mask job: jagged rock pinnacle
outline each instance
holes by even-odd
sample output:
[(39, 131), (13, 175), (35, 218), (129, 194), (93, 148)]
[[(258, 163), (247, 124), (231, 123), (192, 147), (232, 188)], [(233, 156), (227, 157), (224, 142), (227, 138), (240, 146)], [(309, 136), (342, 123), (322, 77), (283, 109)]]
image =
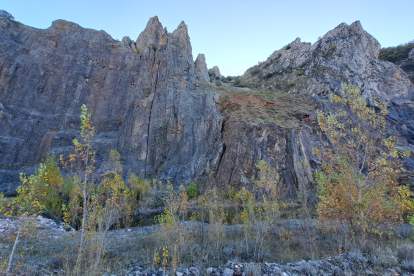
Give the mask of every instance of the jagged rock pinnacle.
[(205, 59), (205, 55), (203, 54), (199, 54), (196, 59), (195, 64), (195, 71), (197, 80), (205, 82), (209, 82), (210, 80), (210, 78), (208, 72), (207, 65)]

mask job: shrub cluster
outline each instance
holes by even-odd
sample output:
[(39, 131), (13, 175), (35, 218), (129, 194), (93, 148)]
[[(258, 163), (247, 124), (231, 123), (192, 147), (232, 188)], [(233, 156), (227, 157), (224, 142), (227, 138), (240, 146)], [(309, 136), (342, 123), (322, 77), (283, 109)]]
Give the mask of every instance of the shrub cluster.
[(414, 48), (414, 43), (408, 43), (408, 44), (395, 47), (391, 47), (383, 48), (380, 51), (378, 59), (389, 61), (395, 63), (396, 63), (408, 57), (408, 53)]

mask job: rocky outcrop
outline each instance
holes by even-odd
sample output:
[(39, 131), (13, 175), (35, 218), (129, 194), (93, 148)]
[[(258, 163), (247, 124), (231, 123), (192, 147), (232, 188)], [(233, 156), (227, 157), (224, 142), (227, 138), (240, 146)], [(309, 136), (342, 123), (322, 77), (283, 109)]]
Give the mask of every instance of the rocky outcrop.
[(195, 64), (195, 71), (197, 80), (204, 82), (209, 82), (210, 80), (210, 78), (208, 72), (204, 54), (199, 54), (196, 59)]
[[(329, 32), (314, 44), (300, 42), (299, 38), (271, 55), (265, 62), (251, 68), (241, 77), (242, 81), (252, 84), (257, 87), (266, 87), (278, 93), (297, 94), (308, 94), (315, 102), (320, 102), (323, 109), (335, 109), (336, 107), (329, 104), (325, 101), (330, 93), (342, 94), (342, 84), (353, 84), (361, 87), (364, 97), (369, 101), (372, 95), (388, 105), (389, 111), (388, 117), (389, 125), (389, 133), (400, 138), (402, 147), (413, 151), (414, 125), (412, 121), (414, 112), (413, 105), (414, 88), (407, 75), (401, 68), (390, 62), (378, 60), (380, 46), (376, 39), (363, 30), (359, 21), (349, 25), (342, 23), (333, 30)], [(406, 164), (407, 168), (413, 169), (413, 160), (409, 159)], [(311, 136), (315, 136), (315, 131), (311, 131)]]
[(214, 80), (222, 78), (222, 74), (221, 76), (219, 68), (218, 66), (214, 66), (214, 67), (209, 69), (208, 72), (211, 81), (215, 81)]
[(313, 128), (305, 123), (300, 128), (294, 129), (288, 129), (269, 123), (254, 125), (241, 121), (236, 118), (231, 118), (224, 123), (223, 139), (224, 149), (219, 163), (216, 180), (220, 183), (228, 183), (233, 186), (241, 188), (241, 186), (249, 185), (252, 176), (255, 176), (256, 170), (255, 165), (258, 160), (262, 159), (279, 171), (286, 185), (292, 191), (296, 191), (297, 187), (304, 188), (309, 188), (308, 185), (313, 179), (311, 168), (314, 168), (318, 161), (316, 157), (312, 154), (312, 148), (318, 145), (317, 137), (312, 137)]
[[(326, 89), (332, 92), (341, 93), (343, 83), (351, 83), (362, 87), (365, 97), (375, 95), (387, 102), (395, 100), (410, 100), (414, 94), (414, 89), (403, 70), (389, 62), (382, 61), (377, 59), (380, 50), (380, 46), (376, 39), (363, 30), (359, 20), (350, 25), (343, 23), (328, 33), (312, 45), (308, 43), (302, 43), (299, 38), (271, 55), (268, 60), (255, 67), (249, 69), (242, 77), (243, 81), (259, 83), (265, 86), (283, 90), (289, 88), (289, 93), (304, 93), (317, 94)], [(282, 87), (283, 82), (294, 84), (290, 87)]]
[[(209, 82), (209, 78), (222, 77), (217, 66), (207, 71), (204, 55), (199, 55), (194, 63), (187, 26), (182, 22), (174, 32), (170, 33), (162, 26), (157, 17), (153, 17), (134, 43), (128, 36), (117, 42), (103, 31), (85, 29), (76, 24), (61, 20), (55, 21), (50, 28), (43, 30), (35, 29), (7, 19), (0, 21), (0, 190), (11, 194), (19, 181), (19, 172), (32, 173), (36, 165), (53, 149), (57, 155), (69, 153), (72, 149), (72, 140), (79, 135), (79, 120), (80, 106), (85, 103), (96, 127), (95, 148), (99, 168), (105, 163), (110, 150), (115, 149), (120, 152), (126, 178), (131, 173), (156, 178), (161, 181), (171, 180), (174, 184), (187, 183), (195, 179), (203, 181), (207, 178), (206, 168), (210, 166), (219, 184), (239, 186), (246, 185), (257, 172), (255, 165), (261, 158), (279, 170), (291, 190), (307, 187), (313, 179), (312, 170), (320, 163), (312, 154), (312, 148), (318, 145), (314, 121), (314, 109), (281, 115), (298, 117), (297, 123), (288, 126), (260, 119), (252, 123), (219, 110), (220, 95)], [(333, 108), (324, 101), (329, 93), (341, 93), (341, 83), (353, 83), (361, 86), (366, 97), (374, 94), (389, 105), (390, 131), (401, 137), (403, 146), (411, 150), (414, 143), (414, 133), (412, 96), (414, 89), (406, 74), (394, 64), (378, 60), (379, 43), (363, 29), (358, 21), (351, 25), (341, 24), (313, 45), (296, 40), (271, 55), (267, 61), (250, 69), (241, 77), (242, 81), (267, 89), (267, 93), (274, 96), (274, 101), (263, 102), (263, 107), (271, 113), (286, 110), (276, 99), (282, 95), (307, 95), (326, 109)], [(414, 168), (414, 161), (409, 161), (407, 167)]]

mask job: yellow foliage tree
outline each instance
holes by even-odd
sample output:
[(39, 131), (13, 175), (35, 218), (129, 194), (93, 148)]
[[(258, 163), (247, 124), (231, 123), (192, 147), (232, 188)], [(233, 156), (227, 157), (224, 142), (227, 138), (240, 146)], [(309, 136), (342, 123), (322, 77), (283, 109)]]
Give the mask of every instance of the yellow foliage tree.
[(321, 130), (320, 134), (325, 138), (324, 148), (315, 148), (314, 152), (322, 161), (321, 169), (316, 172), (316, 180), (319, 186), (318, 195), (319, 202), (317, 208), (321, 223), (335, 225), (348, 224), (355, 234), (370, 233), (381, 233), (400, 220), (406, 213), (413, 210), (413, 205), (409, 197), (409, 191), (406, 187), (398, 185), (397, 177), (403, 170), (400, 160), (408, 156), (409, 152), (400, 150), (397, 146), (395, 138), (387, 134), (385, 117), (387, 113), (387, 107), (376, 99), (371, 98), (376, 107), (368, 107), (358, 87), (352, 86), (343, 87), (343, 96), (335, 95), (331, 96), (331, 102), (341, 105), (342, 109), (337, 112), (326, 112), (318, 111), (318, 123)]

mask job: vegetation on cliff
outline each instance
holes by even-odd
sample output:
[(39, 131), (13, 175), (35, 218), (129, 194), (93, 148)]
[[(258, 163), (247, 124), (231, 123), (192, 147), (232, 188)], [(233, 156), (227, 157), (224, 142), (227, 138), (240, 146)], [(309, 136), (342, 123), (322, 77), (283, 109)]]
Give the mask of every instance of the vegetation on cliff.
[[(128, 227), (131, 222), (131, 215), (147, 197), (155, 197), (162, 193), (164, 211), (157, 217), (158, 227), (151, 235), (151, 242), (142, 245), (150, 254), (133, 257), (151, 261), (154, 267), (167, 271), (172, 271), (183, 265), (203, 259), (208, 265), (219, 265), (231, 256), (247, 260), (262, 261), (277, 257), (273, 254), (295, 252), (294, 257), (313, 259), (356, 249), (364, 250), (368, 254), (374, 254), (373, 241), (382, 237), (385, 231), (390, 237), (382, 241), (382, 246), (392, 246), (399, 242), (399, 238), (393, 234), (393, 229), (401, 223), (410, 220), (413, 224), (413, 203), (406, 188), (398, 186), (397, 179), (402, 170), (400, 158), (409, 154), (397, 148), (395, 138), (386, 135), (385, 122), (386, 107), (374, 99), (378, 110), (367, 106), (357, 87), (345, 87), (343, 96), (336, 95), (331, 97), (331, 101), (343, 106), (342, 111), (325, 113), (318, 111), (318, 124), (327, 143), (314, 151), (322, 161), (321, 170), (316, 172), (316, 182), (319, 186), (317, 210), (319, 219), (318, 228), (312, 218), (313, 205), (308, 203), (306, 195), (310, 192), (302, 189), (299, 194), (299, 205), (294, 205), (294, 200), (286, 197), (287, 189), (277, 171), (262, 160), (257, 163), (258, 176), (251, 179), (252, 186), (244, 186), (239, 190), (219, 188), (211, 178), (212, 187), (199, 195), (195, 183), (175, 190), (171, 184), (154, 181), (152, 185), (132, 174), (128, 181), (123, 180), (119, 153), (112, 151), (104, 172), (98, 174), (95, 170), (95, 154), (93, 150), (94, 131), (86, 107), (82, 107), (80, 140), (74, 139), (75, 153), (60, 158), (62, 169), (67, 172), (64, 178), (53, 154), (49, 155), (33, 176), (22, 176), (23, 185), (19, 187), (17, 197), (1, 209), (9, 215), (16, 211), (23, 220), (29, 222), (31, 215), (42, 213), (57, 220), (64, 220), (73, 227), (81, 230), (70, 237), (77, 248), (62, 254), (63, 265), (68, 275), (97, 275), (114, 264), (106, 257), (107, 251), (111, 246), (109, 230)], [(282, 214), (289, 207), (296, 206), (300, 209), (295, 215), (301, 218), (299, 232), (294, 232), (288, 227), (280, 227)], [(238, 214), (234, 219), (243, 226), (229, 232), (229, 206), (237, 206)], [(20, 237), (27, 229), (21, 228), (15, 239), (11, 255), (5, 263), (9, 272)], [(341, 237), (340, 248), (331, 247), (326, 243), (334, 237)], [(300, 237), (301, 245), (294, 250), (293, 243)], [(324, 236), (323, 240), (316, 240), (316, 233)], [(199, 253), (194, 252), (194, 246), (200, 246)], [(16, 267), (20, 269), (24, 266), (20, 261)], [(217, 255), (217, 251), (225, 253)]]
[(414, 48), (414, 43), (411, 42), (404, 45), (393, 47), (382, 48), (380, 51), (378, 58), (382, 60), (391, 61), (389, 62), (397, 63), (403, 60), (408, 58), (408, 55), (410, 51)]

